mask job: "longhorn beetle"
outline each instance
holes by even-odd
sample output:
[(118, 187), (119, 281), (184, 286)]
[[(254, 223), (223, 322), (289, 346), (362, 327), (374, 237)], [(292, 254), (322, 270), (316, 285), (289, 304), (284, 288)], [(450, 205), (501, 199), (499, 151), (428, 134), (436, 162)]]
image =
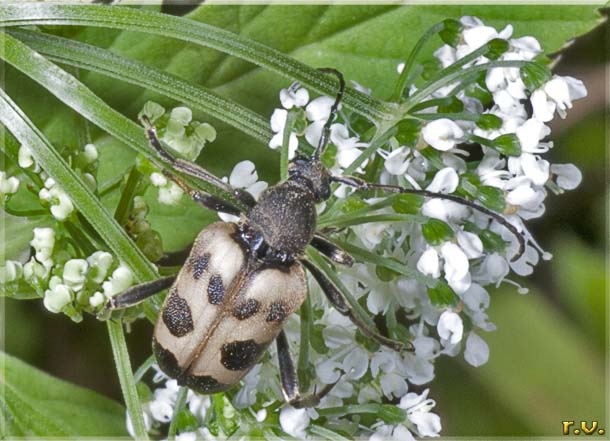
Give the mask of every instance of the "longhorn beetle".
[(225, 391), (238, 383), (257, 362), (272, 341), (276, 341), (282, 387), (286, 400), (295, 407), (314, 407), (334, 385), (327, 385), (317, 393), (302, 398), (286, 335), (282, 329), (285, 319), (299, 308), (307, 296), (305, 269), (310, 272), (332, 305), (342, 314), (348, 317), (368, 337), (397, 351), (409, 350), (412, 346), (389, 339), (359, 320), (342, 294), (326, 276), (304, 256), (306, 246), (311, 245), (333, 262), (351, 266), (354, 259), (328, 239), (316, 231), (316, 205), (331, 198), (331, 183), (342, 183), (360, 190), (382, 190), (395, 193), (408, 193), (458, 202), (488, 215), (510, 230), (519, 239), (521, 255), (524, 248), (524, 240), (517, 230), (500, 215), (461, 197), (368, 182), (354, 176), (333, 176), (320, 160), (329, 142), (331, 124), (336, 115), (344, 92), (345, 84), (342, 74), (333, 68), (321, 68), (323, 72), (335, 75), (338, 79), (338, 92), (314, 153), (310, 157), (298, 156), (289, 165), (289, 178), (262, 193), (258, 202), (247, 192), (233, 188), (197, 165), (174, 157), (166, 151), (157, 137), (155, 128), (145, 116), (142, 120), (150, 143), (164, 162), (180, 172), (202, 180), (232, 194), (247, 209), (243, 212), (232, 203), (191, 188), (179, 178), (164, 168), (164, 174), (175, 182), (196, 202), (209, 209), (239, 216), (239, 223), (216, 222), (203, 229), (197, 237), (187, 260), (178, 274), (135, 286), (109, 300), (106, 309), (111, 310), (131, 306), (164, 289), (170, 288), (155, 327), (153, 339), (153, 351), (161, 369), (170, 377), (200, 393), (209, 394)]

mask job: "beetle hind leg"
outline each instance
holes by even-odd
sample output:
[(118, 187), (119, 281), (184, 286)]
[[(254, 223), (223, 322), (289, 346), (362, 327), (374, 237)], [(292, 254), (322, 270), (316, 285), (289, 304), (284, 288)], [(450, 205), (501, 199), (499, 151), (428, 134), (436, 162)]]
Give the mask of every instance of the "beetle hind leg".
[(289, 404), (296, 408), (304, 408), (317, 406), (322, 398), (330, 392), (336, 383), (326, 385), (319, 391), (307, 396), (301, 397), (300, 392), (300, 388), (297, 373), (291, 356), (287, 339), (284, 331), (282, 330), (276, 339), (280, 374), (282, 386), (282, 390), (286, 400)]
[(371, 328), (368, 324), (362, 321), (354, 312), (341, 293), (333, 283), (312, 263), (304, 259), (300, 260), (303, 264), (313, 276), (330, 302), (338, 312), (347, 317), (359, 328), (364, 335), (374, 340), (380, 344), (390, 348), (398, 352), (408, 351), (412, 351), (413, 347), (410, 342), (406, 344), (389, 338), (382, 335), (375, 329)]

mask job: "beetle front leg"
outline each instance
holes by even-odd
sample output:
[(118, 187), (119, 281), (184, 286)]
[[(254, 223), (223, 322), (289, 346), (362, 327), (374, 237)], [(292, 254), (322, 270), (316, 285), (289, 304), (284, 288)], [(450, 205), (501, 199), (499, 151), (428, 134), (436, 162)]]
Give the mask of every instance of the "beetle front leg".
[[(256, 202), (252, 195), (245, 190), (234, 188), (196, 164), (179, 158), (176, 158), (165, 149), (157, 136), (156, 129), (147, 116), (142, 116), (141, 121), (145, 127), (147, 137), (151, 146), (154, 148), (162, 159), (176, 169), (186, 174), (202, 180), (226, 192), (231, 194), (246, 207), (250, 208), (256, 204)], [(216, 211), (224, 211), (230, 213), (230, 211), (220, 209)], [(177, 184), (182, 186), (179, 182), (175, 181)], [(207, 197), (217, 199), (210, 196)]]
[(403, 343), (384, 336), (357, 317), (356, 315), (341, 293), (329, 279), (313, 264), (306, 260), (301, 260), (304, 266), (308, 269), (315, 279), (330, 302), (335, 308), (339, 312), (350, 319), (362, 332), (366, 336), (373, 339), (380, 344), (388, 347), (396, 351), (400, 352), (413, 349), (411, 344), (406, 345)]
[(329, 393), (336, 383), (325, 385), (319, 392), (303, 397), (300, 396), (300, 388), (297, 373), (291, 356), (288, 342), (284, 331), (282, 330), (276, 339), (280, 374), (282, 386), (282, 390), (286, 400), (289, 404), (296, 408), (304, 408), (317, 406), (322, 398)]

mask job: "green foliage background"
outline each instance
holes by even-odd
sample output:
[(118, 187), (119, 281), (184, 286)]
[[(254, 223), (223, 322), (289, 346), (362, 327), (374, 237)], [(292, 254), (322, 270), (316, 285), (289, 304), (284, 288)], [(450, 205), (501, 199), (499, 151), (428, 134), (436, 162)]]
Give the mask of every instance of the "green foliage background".
[[(598, 420), (607, 429), (606, 322), (606, 208), (607, 194), (605, 141), (607, 136), (605, 95), (602, 66), (608, 63), (607, 22), (565, 50), (555, 72), (584, 78), (591, 97), (576, 104), (566, 121), (554, 121), (555, 148), (551, 162), (574, 162), (584, 173), (583, 185), (571, 194), (550, 198), (546, 217), (532, 225), (533, 234), (556, 258), (540, 264), (535, 276), (519, 282), (533, 289), (527, 297), (505, 288), (492, 291), (490, 315), (499, 330), (485, 335), (491, 350), (490, 362), (477, 370), (460, 359), (440, 359), (430, 395), (437, 400), (445, 435), (560, 435), (561, 420)], [(367, 87), (372, 87), (376, 98), (387, 98), (394, 87), (396, 65), (403, 59), (419, 36), (431, 25), (446, 18), (473, 14), (499, 29), (513, 23), (515, 36), (535, 35), (549, 52), (559, 51), (567, 41), (598, 27), (600, 16), (593, 6), (298, 6), (257, 6), (206, 6), (189, 13), (190, 18), (218, 26), (272, 46), (312, 66), (332, 66)], [(205, 48), (169, 38), (98, 28), (48, 27), (44, 30), (93, 44), (175, 74), (238, 102), (267, 118), (277, 104), (277, 92), (291, 82), (245, 62)], [(120, 392), (104, 327), (90, 317), (77, 326), (63, 316), (49, 314), (39, 301), (26, 302), (7, 299), (5, 305), (5, 351), (43, 370), (120, 401)], [(83, 406), (100, 415), (107, 413), (107, 424), (62, 426), (47, 435), (83, 434), (111, 435), (124, 434), (124, 409), (109, 400), (46, 378), (8, 356), (3, 385), (23, 403), (52, 412), (42, 419), (66, 421), (66, 409), (82, 398)], [(5, 90), (57, 147), (81, 142), (75, 135), (81, 122), (77, 115), (25, 76), (8, 67), (4, 71)], [(218, 130), (218, 140), (204, 149), (199, 161), (220, 176), (226, 175), (238, 160), (253, 159), (265, 181), (277, 181), (279, 156), (257, 142), (204, 114), (194, 115), (197, 119), (211, 122)], [(161, 232), (167, 250), (180, 250), (215, 216), (186, 201), (178, 207), (158, 206), (152, 193), (149, 198), (153, 227)], [(80, 78), (111, 106), (133, 120), (145, 101), (152, 98), (168, 107), (177, 103), (143, 89), (94, 73), (80, 72)], [(101, 154), (100, 183), (123, 173), (136, 154), (95, 128), (93, 135)], [(8, 220), (3, 225), (5, 257), (16, 258), (27, 246), (34, 223)], [(150, 326), (142, 321), (135, 325), (127, 340), (135, 367), (150, 354)], [(56, 386), (76, 397), (69, 403), (51, 401)], [(20, 434), (20, 424), (31, 427), (32, 421), (13, 422), (14, 434)], [(118, 202), (110, 198), (103, 203), (111, 208)], [(83, 421), (96, 420), (83, 413)], [(31, 393), (37, 388), (44, 397)]]

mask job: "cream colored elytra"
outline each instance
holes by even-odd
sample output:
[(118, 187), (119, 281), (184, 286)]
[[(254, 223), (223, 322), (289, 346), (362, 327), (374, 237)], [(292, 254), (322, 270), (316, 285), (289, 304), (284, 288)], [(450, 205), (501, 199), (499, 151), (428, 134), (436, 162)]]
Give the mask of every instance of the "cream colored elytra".
[(214, 393), (226, 390), (240, 381), (259, 359), (269, 345), (279, 335), (286, 317), (298, 309), (307, 296), (307, 285), (304, 271), (300, 263), (276, 265), (263, 262), (250, 255), (247, 246), (240, 240), (237, 224), (218, 222), (207, 227), (198, 235), (186, 264), (181, 270), (169, 292), (156, 324), (153, 342), (153, 349), (162, 370), (182, 384), (202, 393)]

